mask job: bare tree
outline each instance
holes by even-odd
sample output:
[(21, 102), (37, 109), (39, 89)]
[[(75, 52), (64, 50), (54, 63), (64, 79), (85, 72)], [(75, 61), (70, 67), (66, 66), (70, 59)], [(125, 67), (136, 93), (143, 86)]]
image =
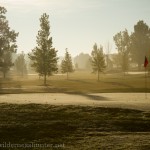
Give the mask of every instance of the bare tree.
[(106, 66), (108, 70), (110, 66), (109, 62), (110, 63), (109, 59), (110, 61), (110, 58), (109, 58), (112, 48), (112, 46), (110, 42), (108, 41), (105, 46), (106, 56)]

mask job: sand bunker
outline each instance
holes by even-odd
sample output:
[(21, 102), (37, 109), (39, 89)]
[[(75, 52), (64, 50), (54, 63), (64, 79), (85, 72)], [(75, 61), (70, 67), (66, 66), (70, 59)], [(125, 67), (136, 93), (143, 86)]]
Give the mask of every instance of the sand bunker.
[(73, 94), (53, 93), (38, 93), (32, 94), (34, 93), (30, 94), (6, 94), (0, 95), (0, 103), (5, 103), (24, 104), (32, 103), (41, 104), (61, 105), (83, 105), (87, 106), (112, 107), (126, 108), (144, 110), (149, 111), (150, 109), (150, 93), (147, 93), (147, 98), (145, 97), (145, 93), (106, 93), (86, 94)]

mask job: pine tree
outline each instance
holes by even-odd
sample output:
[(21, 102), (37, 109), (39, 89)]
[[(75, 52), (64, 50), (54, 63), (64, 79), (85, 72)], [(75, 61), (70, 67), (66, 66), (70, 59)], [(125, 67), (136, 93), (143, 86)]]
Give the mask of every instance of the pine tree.
[(106, 67), (105, 62), (105, 58), (103, 52), (103, 48), (101, 45), (99, 49), (96, 43), (95, 43), (93, 47), (93, 49), (91, 53), (91, 61), (92, 65), (93, 73), (97, 73), (98, 75), (98, 80), (99, 82), (99, 78), (100, 72), (103, 72)]
[(57, 55), (57, 51), (52, 46), (52, 37), (50, 37), (50, 32), (49, 17), (50, 16), (45, 13), (41, 16), (40, 21), (40, 25), (41, 29), (38, 32), (37, 38), (36, 43), (37, 41), (37, 46), (33, 49), (31, 54), (29, 54), (29, 58), (31, 59), (33, 63), (32, 62), (32, 67), (34, 67), (36, 72), (38, 72), (40, 76), (44, 76), (44, 85), (46, 85), (47, 76), (53, 75), (52, 74), (53, 72), (57, 72), (58, 68), (57, 67), (57, 59), (58, 61)]
[(26, 75), (27, 73), (27, 67), (24, 56), (25, 56), (23, 52), (17, 57), (17, 59), (15, 61), (15, 68), (18, 73), (22, 76)]
[(1, 70), (5, 79), (6, 74), (13, 65), (12, 60), (12, 53), (15, 53), (17, 49), (16, 40), (17, 35), (18, 37), (18, 33), (14, 33), (16, 32), (14, 30), (10, 30), (10, 28), (7, 19), (6, 21), (6, 17), (5, 15), (7, 11), (5, 8), (0, 6), (0, 72)]
[(61, 65), (61, 72), (63, 73), (67, 73), (67, 80), (69, 77), (69, 73), (73, 72), (74, 71), (73, 68), (72, 60), (71, 56), (66, 48), (65, 58), (62, 60)]

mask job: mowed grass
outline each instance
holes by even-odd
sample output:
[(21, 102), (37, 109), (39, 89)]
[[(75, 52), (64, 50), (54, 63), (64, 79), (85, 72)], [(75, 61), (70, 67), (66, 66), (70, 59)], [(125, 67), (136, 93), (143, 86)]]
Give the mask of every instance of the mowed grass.
[[(31, 149), (46, 150), (55, 149), (78, 150), (86, 150), (109, 149), (114, 150), (119, 149), (142, 150), (146, 150), (150, 149), (150, 112), (146, 112), (137, 110), (134, 110), (115, 108), (87, 107), (83, 106), (54, 106), (50, 105), (30, 104), (25, 105), (7, 104), (0, 104), (0, 144), (8, 143), (15, 144), (27, 144), (31, 143), (36, 144), (42, 144), (46, 143), (52, 145), (52, 147), (46, 148), (39, 147), (25, 148), (11, 148), (16, 150), (25, 149)], [(10, 148), (6, 147), (2, 148), (7, 150)]]
[[(97, 79), (97, 75), (85, 71), (81, 71), (79, 72), (75, 72), (70, 74), (69, 76), (69, 80), (66, 79), (66, 75), (54, 75), (47, 78), (47, 86), (43, 87), (43, 79), (41, 76), (40, 80), (37, 75), (33, 76), (23, 77), (12, 77), (8, 79), (0, 79), (0, 87), (3, 88), (7, 88), (5, 89), (1, 89), (0, 92), (3, 93), (14, 93), (35, 92), (55, 92), (68, 93), (66, 92), (73, 93), (90, 93), (111, 92), (145, 92), (145, 75), (143, 74), (128, 74), (124, 76), (124, 75), (120, 73), (108, 74), (101, 74), (100, 76), (100, 80), (98, 83)], [(147, 78), (147, 92), (150, 92), (150, 84), (149, 75)], [(11, 89), (6, 89), (8, 88), (13, 88)]]

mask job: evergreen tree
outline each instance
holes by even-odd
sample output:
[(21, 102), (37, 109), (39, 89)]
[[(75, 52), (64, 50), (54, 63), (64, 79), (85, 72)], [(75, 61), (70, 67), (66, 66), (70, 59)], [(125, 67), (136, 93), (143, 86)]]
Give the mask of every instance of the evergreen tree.
[(6, 17), (5, 15), (7, 11), (5, 8), (0, 6), (0, 71), (4, 72), (3, 73), (4, 79), (6, 75), (6, 74), (13, 65), (12, 60), (12, 53), (15, 53), (17, 49), (16, 40), (17, 35), (18, 37), (18, 33), (14, 33), (16, 32), (14, 30), (10, 30), (10, 28), (7, 19), (6, 21)]
[(44, 85), (46, 85), (47, 76), (53, 75), (52, 74), (53, 72), (57, 72), (58, 68), (57, 67), (57, 59), (58, 61), (57, 55), (57, 51), (52, 46), (52, 37), (50, 37), (50, 32), (49, 17), (50, 16), (45, 13), (41, 16), (40, 21), (40, 25), (41, 29), (38, 32), (37, 38), (36, 43), (37, 41), (37, 46), (33, 49), (31, 54), (29, 54), (29, 58), (31, 59), (33, 63), (32, 62), (32, 67), (34, 67), (36, 72), (38, 72), (40, 76), (44, 76)]
[(21, 52), (23, 53), (19, 55), (15, 61), (15, 68), (18, 73), (23, 76), (27, 74), (27, 67), (24, 56), (25, 56), (23, 52)]
[(105, 62), (105, 57), (103, 53), (103, 48), (101, 45), (99, 49), (96, 43), (95, 43), (93, 47), (93, 49), (91, 53), (91, 60), (93, 72), (98, 74), (98, 80), (99, 82), (99, 78), (100, 72), (103, 72), (106, 67)]
[(65, 58), (62, 60), (61, 65), (61, 72), (63, 73), (67, 73), (67, 80), (69, 77), (69, 73), (73, 72), (74, 71), (73, 68), (72, 60), (71, 56), (66, 48)]

